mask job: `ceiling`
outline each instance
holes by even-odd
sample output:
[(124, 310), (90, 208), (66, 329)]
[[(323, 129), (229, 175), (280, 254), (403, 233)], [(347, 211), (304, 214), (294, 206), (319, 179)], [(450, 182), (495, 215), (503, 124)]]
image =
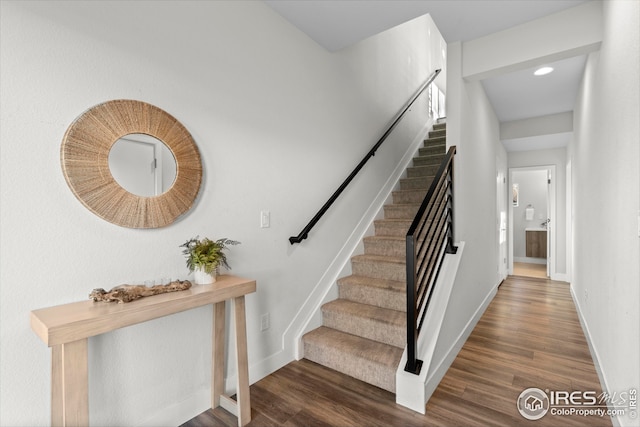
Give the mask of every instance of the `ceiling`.
[[(513, 27), (581, 4), (586, 0), (454, 0), (311, 0), (301, 1), (279, 0), (264, 0), (269, 6), (318, 43), (330, 51), (335, 51), (424, 14), (430, 14), (447, 43), (470, 40)], [(554, 72), (545, 76), (537, 77), (533, 75), (533, 69), (513, 72), (481, 81), (500, 122), (516, 120), (573, 110), (574, 104), (587, 57), (583, 55), (553, 63)], [(561, 134), (553, 136), (528, 138), (517, 142), (503, 141), (508, 151), (543, 149), (566, 146), (571, 134)]]

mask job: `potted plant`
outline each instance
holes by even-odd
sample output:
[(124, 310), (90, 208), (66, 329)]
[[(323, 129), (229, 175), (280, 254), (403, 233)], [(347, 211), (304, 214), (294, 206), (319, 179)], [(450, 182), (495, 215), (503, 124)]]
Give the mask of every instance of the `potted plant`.
[(186, 264), (188, 269), (193, 272), (196, 284), (209, 284), (215, 282), (218, 267), (223, 266), (228, 269), (231, 269), (227, 261), (225, 250), (231, 245), (236, 245), (240, 243), (226, 238), (219, 239), (215, 241), (207, 238), (199, 239), (198, 236), (188, 240), (180, 246), (184, 248), (183, 253), (186, 257)]

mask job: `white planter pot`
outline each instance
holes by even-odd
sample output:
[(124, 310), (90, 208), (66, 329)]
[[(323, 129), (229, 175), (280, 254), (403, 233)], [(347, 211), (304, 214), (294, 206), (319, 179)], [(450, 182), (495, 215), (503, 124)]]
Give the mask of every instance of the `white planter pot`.
[(215, 283), (216, 279), (216, 274), (215, 270), (213, 274), (209, 274), (205, 272), (205, 271), (201, 269), (198, 269), (194, 271), (194, 279), (196, 284), (201, 285), (205, 285)]

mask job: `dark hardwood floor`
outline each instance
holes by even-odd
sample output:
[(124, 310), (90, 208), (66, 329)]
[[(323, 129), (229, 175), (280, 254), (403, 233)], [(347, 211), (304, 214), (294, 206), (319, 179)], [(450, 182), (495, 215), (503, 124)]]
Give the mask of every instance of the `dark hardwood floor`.
[[(504, 282), (428, 403), (425, 416), (395, 404), (395, 395), (306, 360), (293, 362), (251, 386), (252, 421), (249, 425), (254, 427), (285, 426), (529, 426), (612, 426), (609, 416), (560, 416), (549, 413), (535, 422), (522, 418), (516, 406), (517, 398), (523, 390), (532, 387), (551, 390), (600, 392), (601, 388), (567, 283), (540, 279), (511, 276)], [(237, 418), (220, 408), (202, 413), (181, 427), (237, 426)]]

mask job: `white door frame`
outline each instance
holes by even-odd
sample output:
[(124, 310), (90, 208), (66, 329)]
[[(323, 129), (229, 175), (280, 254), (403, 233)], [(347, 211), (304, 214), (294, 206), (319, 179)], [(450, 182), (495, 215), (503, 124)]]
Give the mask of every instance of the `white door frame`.
[[(548, 198), (549, 202), (547, 207), (548, 211), (547, 216), (550, 220), (547, 229), (547, 274), (553, 280), (556, 276), (556, 232), (557, 228), (556, 219), (556, 184), (557, 178), (556, 169), (556, 165), (539, 165), (541, 166), (519, 167), (509, 168), (509, 184), (508, 189), (512, 188), (513, 182), (513, 171), (547, 171), (550, 181), (547, 189)], [(509, 203), (508, 249), (509, 259), (509, 274), (513, 274), (513, 226), (513, 204)]]
[[(508, 211), (507, 204), (509, 203), (507, 178), (507, 174), (505, 170), (496, 169), (496, 182), (497, 186), (496, 191), (496, 234), (497, 252), (498, 258), (497, 263), (498, 283), (501, 283), (507, 276), (509, 272), (507, 260), (508, 256), (508, 242), (507, 237)], [(499, 164), (498, 158), (496, 164)]]

